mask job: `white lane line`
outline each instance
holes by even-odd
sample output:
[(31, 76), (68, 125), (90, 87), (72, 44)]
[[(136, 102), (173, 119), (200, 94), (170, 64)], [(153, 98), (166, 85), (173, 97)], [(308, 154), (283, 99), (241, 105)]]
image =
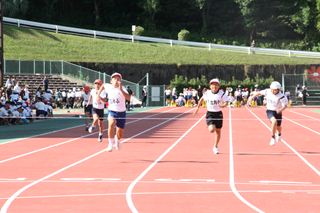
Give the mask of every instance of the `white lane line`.
[[(94, 132), (94, 133), (82, 135), (82, 136), (65, 141), (62, 142), (57, 144), (52, 145), (35, 150), (22, 154), (12, 157), (2, 160), (0, 160), (0, 164), (3, 163), (10, 161), (27, 156), (33, 154), (46, 150), (52, 148), (60, 146), (65, 144), (68, 143), (75, 141), (79, 139), (88, 137), (92, 135), (97, 134), (97, 132)], [(174, 110), (174, 109), (175, 108), (167, 110), (167, 111), (152, 115), (147, 116), (144, 118), (152, 117)], [(143, 118), (141, 118), (136, 120), (127, 122), (127, 124), (130, 124), (135, 123), (141, 120), (143, 120)], [(108, 130), (109, 129), (105, 129), (104, 132)]]
[(229, 185), (234, 195), (241, 201), (256, 212), (263, 213), (263, 211), (252, 204), (248, 201), (241, 195), (237, 189), (235, 184), (234, 165), (234, 160), (233, 155), (234, 157), (233, 148), (233, 142), (232, 123), (232, 118), (231, 107), (228, 107), (229, 117), (229, 163)]
[[(107, 153), (105, 149), (88, 156), (87, 157), (68, 165), (68, 166), (62, 168), (46, 176), (36, 180), (29, 184), (21, 188), (12, 195), (9, 197), (1, 208), (0, 213), (7, 213), (8, 209), (12, 203), (19, 195), (33, 186), (41, 182), (58, 174), (64, 171), (82, 163), (99, 155), (103, 153)], [(123, 143), (141, 135), (162, 125), (167, 123), (172, 120), (185, 114), (186, 112), (183, 113), (178, 115), (169, 120), (162, 122), (139, 133), (133, 136), (122, 141)], [(187, 111), (188, 112), (192, 110)]]
[(282, 184), (291, 185), (298, 185), (302, 184), (304, 185), (308, 184), (312, 184), (312, 182), (302, 182), (286, 181), (277, 181), (265, 180), (262, 180), (258, 181), (249, 181), (250, 183), (254, 183), (269, 184), (275, 185), (277, 184), (284, 185)]
[(24, 177), (20, 177), (22, 178), (0, 178), (0, 182), (9, 182), (13, 181), (13, 182), (17, 181), (21, 182), (19, 181), (24, 181), (27, 179)]
[[(309, 162), (298, 152), (290, 145), (283, 139), (280, 140), (294, 153), (310, 168), (319, 176), (320, 176), (320, 171), (314, 166)], [(271, 128), (267, 125), (266, 125), (264, 121), (263, 121), (253, 112), (247, 107), (246, 107), (248, 111), (262, 123), (265, 127), (271, 131)]]
[[(17, 200), (22, 199), (37, 199), (56, 198), (77, 197), (89, 197), (110, 196), (122, 196), (126, 194), (123, 192), (111, 192), (109, 193), (89, 193), (83, 194), (85, 193), (77, 194), (67, 194), (45, 195), (23, 196), (18, 197)], [(180, 194), (215, 194), (232, 193), (232, 191), (230, 190), (219, 190), (215, 191), (166, 191), (158, 192), (160, 191), (154, 192), (138, 192), (132, 194), (134, 195), (159, 195)], [(238, 192), (243, 193), (248, 193), (246, 194), (253, 193), (253, 194), (260, 193), (281, 193), (285, 194), (290, 193), (294, 194), (295, 193), (304, 193), (312, 195), (316, 195), (320, 194), (320, 190), (241, 190)], [(9, 199), (6, 197), (0, 197), (0, 200), (4, 200)]]
[(297, 112), (293, 110), (287, 110), (290, 112), (303, 116), (309, 118), (313, 120), (320, 121), (320, 119), (315, 118), (311, 116), (306, 115), (302, 113)]
[(127, 189), (126, 194), (126, 199), (128, 206), (133, 213), (138, 213), (138, 211), (135, 206), (132, 199), (132, 192), (136, 184), (160, 161), (183, 139), (184, 139), (187, 134), (189, 134), (193, 128), (199, 124), (205, 116), (204, 114), (197, 122), (184, 133), (181, 137), (164, 152), (151, 164), (133, 181), (132, 182)]
[(77, 128), (85, 125), (83, 124), (81, 125), (79, 125), (75, 126), (62, 129), (48, 132), (35, 135), (28, 137), (21, 138), (19, 139), (15, 139), (13, 140), (0, 143), (0, 146), (3, 145), (11, 143), (17, 142), (28, 139), (42, 136), (52, 134), (63, 131), (67, 131), (71, 129)]
[(297, 125), (310, 131), (319, 135), (320, 135), (320, 132), (317, 131), (303, 125), (293, 120), (288, 118), (285, 116), (282, 117), (289, 121)]
[(64, 181), (73, 182), (86, 182), (90, 181), (88, 182), (93, 181), (109, 181), (107, 182), (111, 181), (109, 182), (117, 181), (121, 181), (121, 178), (61, 178), (60, 180)]
[[(58, 130), (51, 131), (35, 135), (31, 135), (33, 136), (17, 139), (15, 139), (13, 140), (0, 143), (0, 146), (3, 145), (10, 143), (18, 142), (22, 140), (33, 138), (46, 135), (56, 133), (61, 131), (65, 131), (76, 128), (84, 126), (84, 124), (79, 125), (75, 126), (62, 129)], [(152, 109), (148, 110), (143, 112), (147, 112), (155, 110), (156, 109)], [(161, 108), (157, 108), (160, 109), (165, 107), (159, 107)]]

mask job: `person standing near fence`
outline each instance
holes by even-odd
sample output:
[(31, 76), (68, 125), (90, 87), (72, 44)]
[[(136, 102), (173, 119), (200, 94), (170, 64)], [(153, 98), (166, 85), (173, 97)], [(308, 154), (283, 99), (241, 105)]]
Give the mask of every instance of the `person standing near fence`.
[(145, 86), (147, 85), (143, 86), (142, 93), (142, 107), (146, 107), (147, 101), (147, 94), (148, 94), (147, 90), (147, 86)]
[(302, 86), (302, 92), (301, 90), (302, 97), (302, 101), (304, 106), (307, 105), (307, 96), (309, 96), (309, 94), (307, 90), (307, 87), (306, 86)]
[(265, 96), (267, 103), (266, 108), (267, 106), (267, 111), (266, 111), (268, 119), (271, 121), (271, 126), (272, 134), (271, 139), (269, 144), (272, 146), (276, 143), (281, 141), (281, 135), (282, 129), (281, 125), (282, 121), (282, 113), (286, 108), (288, 104), (288, 101), (286, 97), (281, 91), (281, 85), (278, 81), (273, 81), (270, 85), (270, 89), (265, 89), (257, 92), (253, 92), (253, 93), (250, 97), (248, 103), (250, 103), (253, 98), (257, 96)]
[(210, 133), (214, 133), (215, 131), (214, 145), (213, 150), (214, 154), (219, 154), (219, 151), (218, 146), (221, 136), (221, 129), (223, 125), (223, 114), (221, 110), (221, 108), (227, 106), (229, 98), (223, 90), (220, 90), (220, 81), (217, 79), (214, 79), (210, 80), (210, 90), (205, 91), (199, 101), (195, 112), (193, 113), (195, 114), (197, 113), (204, 100), (206, 103), (207, 110), (206, 117), (206, 122)]
[[(108, 103), (108, 144), (107, 151), (110, 152), (113, 150), (113, 146), (117, 151), (119, 148), (120, 141), (123, 136), (126, 120), (126, 100), (130, 100), (131, 96), (123, 87), (121, 81), (123, 76), (119, 73), (112, 73), (110, 84), (104, 84), (99, 90), (99, 94), (103, 92), (107, 93)], [(98, 100), (102, 97), (98, 94)]]

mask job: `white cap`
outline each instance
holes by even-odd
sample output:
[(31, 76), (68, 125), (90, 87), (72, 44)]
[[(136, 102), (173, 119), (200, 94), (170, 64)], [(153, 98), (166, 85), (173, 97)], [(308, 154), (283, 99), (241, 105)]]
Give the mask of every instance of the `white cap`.
[(112, 78), (116, 76), (117, 76), (121, 79), (120, 80), (122, 79), (122, 75), (119, 73), (116, 72), (112, 74), (111, 77)]
[(281, 89), (281, 84), (277, 81), (273, 81), (270, 86), (270, 89)]
[(210, 80), (210, 84), (214, 83), (218, 83), (220, 86), (220, 82), (219, 79), (215, 78)]

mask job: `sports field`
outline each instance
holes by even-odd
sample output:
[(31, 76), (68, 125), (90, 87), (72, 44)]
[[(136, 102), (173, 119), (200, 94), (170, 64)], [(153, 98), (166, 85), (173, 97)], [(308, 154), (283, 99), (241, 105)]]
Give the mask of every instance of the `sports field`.
[(223, 108), (224, 120), (220, 145), (220, 154), (214, 155), (212, 151), (213, 135), (208, 133), (204, 117), (206, 110), (202, 107), (197, 115), (193, 115), (194, 108), (174, 107), (163, 107), (130, 114), (127, 118), (127, 125), (120, 149), (106, 152), (107, 140), (105, 135), (103, 143), (97, 142), (97, 132), (91, 133), (85, 132), (80, 118), (68, 119), (68, 123), (64, 118), (36, 122), (29, 125), (32, 129), (32, 134), (25, 133), (22, 138), (12, 139), (17, 129), (6, 127), (6, 131), (1, 131), (0, 156), (0, 201), (1, 213), (10, 212), (151, 212), (293, 212), (320, 212), (320, 124), (320, 108), (289, 108), (284, 112), (282, 142), (269, 146), (271, 134), (264, 108)]

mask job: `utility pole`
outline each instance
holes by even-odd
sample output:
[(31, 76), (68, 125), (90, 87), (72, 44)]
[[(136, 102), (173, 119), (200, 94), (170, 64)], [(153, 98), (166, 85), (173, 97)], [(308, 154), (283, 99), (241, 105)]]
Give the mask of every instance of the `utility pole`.
[(3, 57), (4, 53), (3, 49), (4, 51), (3, 44), (3, 0), (0, 0), (0, 87), (3, 87), (4, 73), (4, 69), (3, 71), (4, 66), (3, 65), (4, 62)]

